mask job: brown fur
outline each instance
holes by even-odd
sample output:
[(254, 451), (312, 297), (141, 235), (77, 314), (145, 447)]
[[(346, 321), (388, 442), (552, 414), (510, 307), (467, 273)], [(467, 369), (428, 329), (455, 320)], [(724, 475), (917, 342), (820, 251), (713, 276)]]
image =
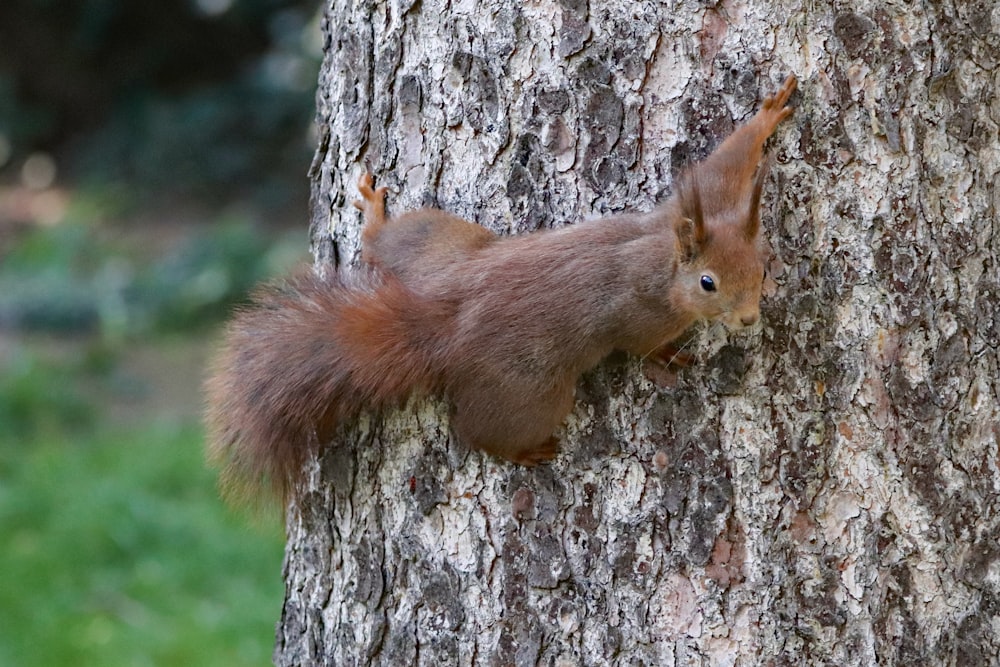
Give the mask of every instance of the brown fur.
[[(759, 223), (759, 201), (767, 167), (760, 165), (764, 142), (792, 109), (785, 106), (796, 82), (790, 76), (776, 96), (765, 99), (762, 110), (686, 177), (673, 198), (649, 214), (633, 214), (522, 236), (500, 238), (483, 228), (438, 210), (426, 209), (387, 220), (384, 210), (385, 188), (374, 189), (369, 173), (358, 182), (366, 221), (362, 253), (366, 269), (325, 279), (309, 274), (258, 292), (252, 305), (235, 316), (207, 387), (211, 458), (224, 467), (223, 481), (232, 494), (250, 496), (265, 482), (285, 497), (311, 448), (326, 440), (336, 426), (365, 409), (377, 410), (398, 405), (413, 393), (441, 394), (451, 402), (453, 431), (468, 445), (529, 466), (556, 454), (553, 432), (571, 409), (577, 377), (616, 348), (640, 355), (661, 354), (696, 320), (720, 320), (733, 328), (752, 324), (758, 319), (763, 267), (756, 245)], [(714, 292), (702, 287), (705, 275), (714, 280)]]

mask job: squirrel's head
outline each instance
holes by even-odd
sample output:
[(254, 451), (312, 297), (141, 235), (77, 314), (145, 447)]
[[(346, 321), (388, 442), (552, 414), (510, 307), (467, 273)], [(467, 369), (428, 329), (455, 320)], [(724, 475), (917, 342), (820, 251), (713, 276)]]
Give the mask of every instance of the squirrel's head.
[(681, 182), (678, 195), (679, 213), (674, 225), (677, 248), (678, 265), (671, 299), (699, 319), (720, 321), (733, 330), (756, 324), (760, 314), (759, 304), (764, 276), (764, 266), (758, 243), (760, 199), (768, 164), (765, 160), (754, 179), (752, 190), (743, 210), (730, 210), (706, 219), (695, 172), (688, 175)]

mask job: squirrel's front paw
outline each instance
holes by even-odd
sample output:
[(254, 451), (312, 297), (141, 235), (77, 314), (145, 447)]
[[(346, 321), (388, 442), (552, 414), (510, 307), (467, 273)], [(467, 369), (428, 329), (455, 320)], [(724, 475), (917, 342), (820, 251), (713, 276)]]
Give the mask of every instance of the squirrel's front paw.
[(767, 112), (776, 116), (772, 121), (775, 125), (792, 114), (794, 109), (786, 105), (797, 85), (797, 80), (794, 74), (789, 74), (782, 86), (774, 95), (766, 97), (762, 106), (762, 112)]

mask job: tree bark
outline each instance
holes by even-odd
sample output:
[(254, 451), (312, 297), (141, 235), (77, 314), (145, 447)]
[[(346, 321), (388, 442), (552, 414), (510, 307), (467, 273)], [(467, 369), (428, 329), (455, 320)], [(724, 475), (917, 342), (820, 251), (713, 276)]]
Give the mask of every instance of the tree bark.
[(366, 160), (398, 212), (430, 203), (503, 233), (522, 233), (627, 209), (647, 210), (668, 195), (676, 170), (705, 155), (793, 71), (800, 79), (796, 113), (771, 140), (777, 163), (765, 192), (763, 233), (771, 252), (761, 325), (741, 335), (705, 326), (692, 347), (701, 361), (662, 388), (647, 378), (638, 359), (614, 358), (583, 378), (557, 461), (529, 470), (468, 451), (449, 437), (444, 407), (419, 401), (381, 422), (362, 418), (304, 472), (302, 501), (289, 508), (285, 603), (277, 635), (276, 664), (379, 665), (997, 665), (1000, 652), (1000, 420), (997, 347), (1000, 342), (997, 181), (1000, 165), (1000, 13), (990, 2), (731, 2), (592, 0), (356, 1), (329, 5), (323, 27), (327, 47), (317, 95), (320, 142), (313, 169), (312, 247), (320, 267), (356, 262), (360, 216), (349, 204)]

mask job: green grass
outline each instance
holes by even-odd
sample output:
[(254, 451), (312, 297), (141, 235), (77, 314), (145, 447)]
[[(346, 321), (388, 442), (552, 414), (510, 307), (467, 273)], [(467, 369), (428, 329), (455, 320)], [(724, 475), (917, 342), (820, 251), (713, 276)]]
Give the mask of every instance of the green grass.
[(282, 537), (276, 520), (264, 528), (234, 514), (218, 501), (214, 475), (202, 462), (202, 434), (195, 424), (153, 424), (140, 428), (118, 430), (101, 425), (78, 436), (55, 437), (44, 435), (25, 441), (0, 440), (0, 664), (14, 666), (53, 665), (264, 665), (270, 662), (274, 626), (280, 614)]
[(156, 235), (172, 226), (109, 223), (104, 198), (77, 195), (64, 223), (22, 231), (0, 248), (0, 666), (269, 665), (283, 595), (281, 523), (273, 516), (263, 521), (230, 510), (219, 500), (215, 473), (203, 463), (203, 435), (197, 421), (199, 384), (213, 328), (254, 282), (276, 271), (302, 250), (303, 241), (287, 241), (245, 221), (220, 219), (203, 227), (194, 225), (180, 238)]

